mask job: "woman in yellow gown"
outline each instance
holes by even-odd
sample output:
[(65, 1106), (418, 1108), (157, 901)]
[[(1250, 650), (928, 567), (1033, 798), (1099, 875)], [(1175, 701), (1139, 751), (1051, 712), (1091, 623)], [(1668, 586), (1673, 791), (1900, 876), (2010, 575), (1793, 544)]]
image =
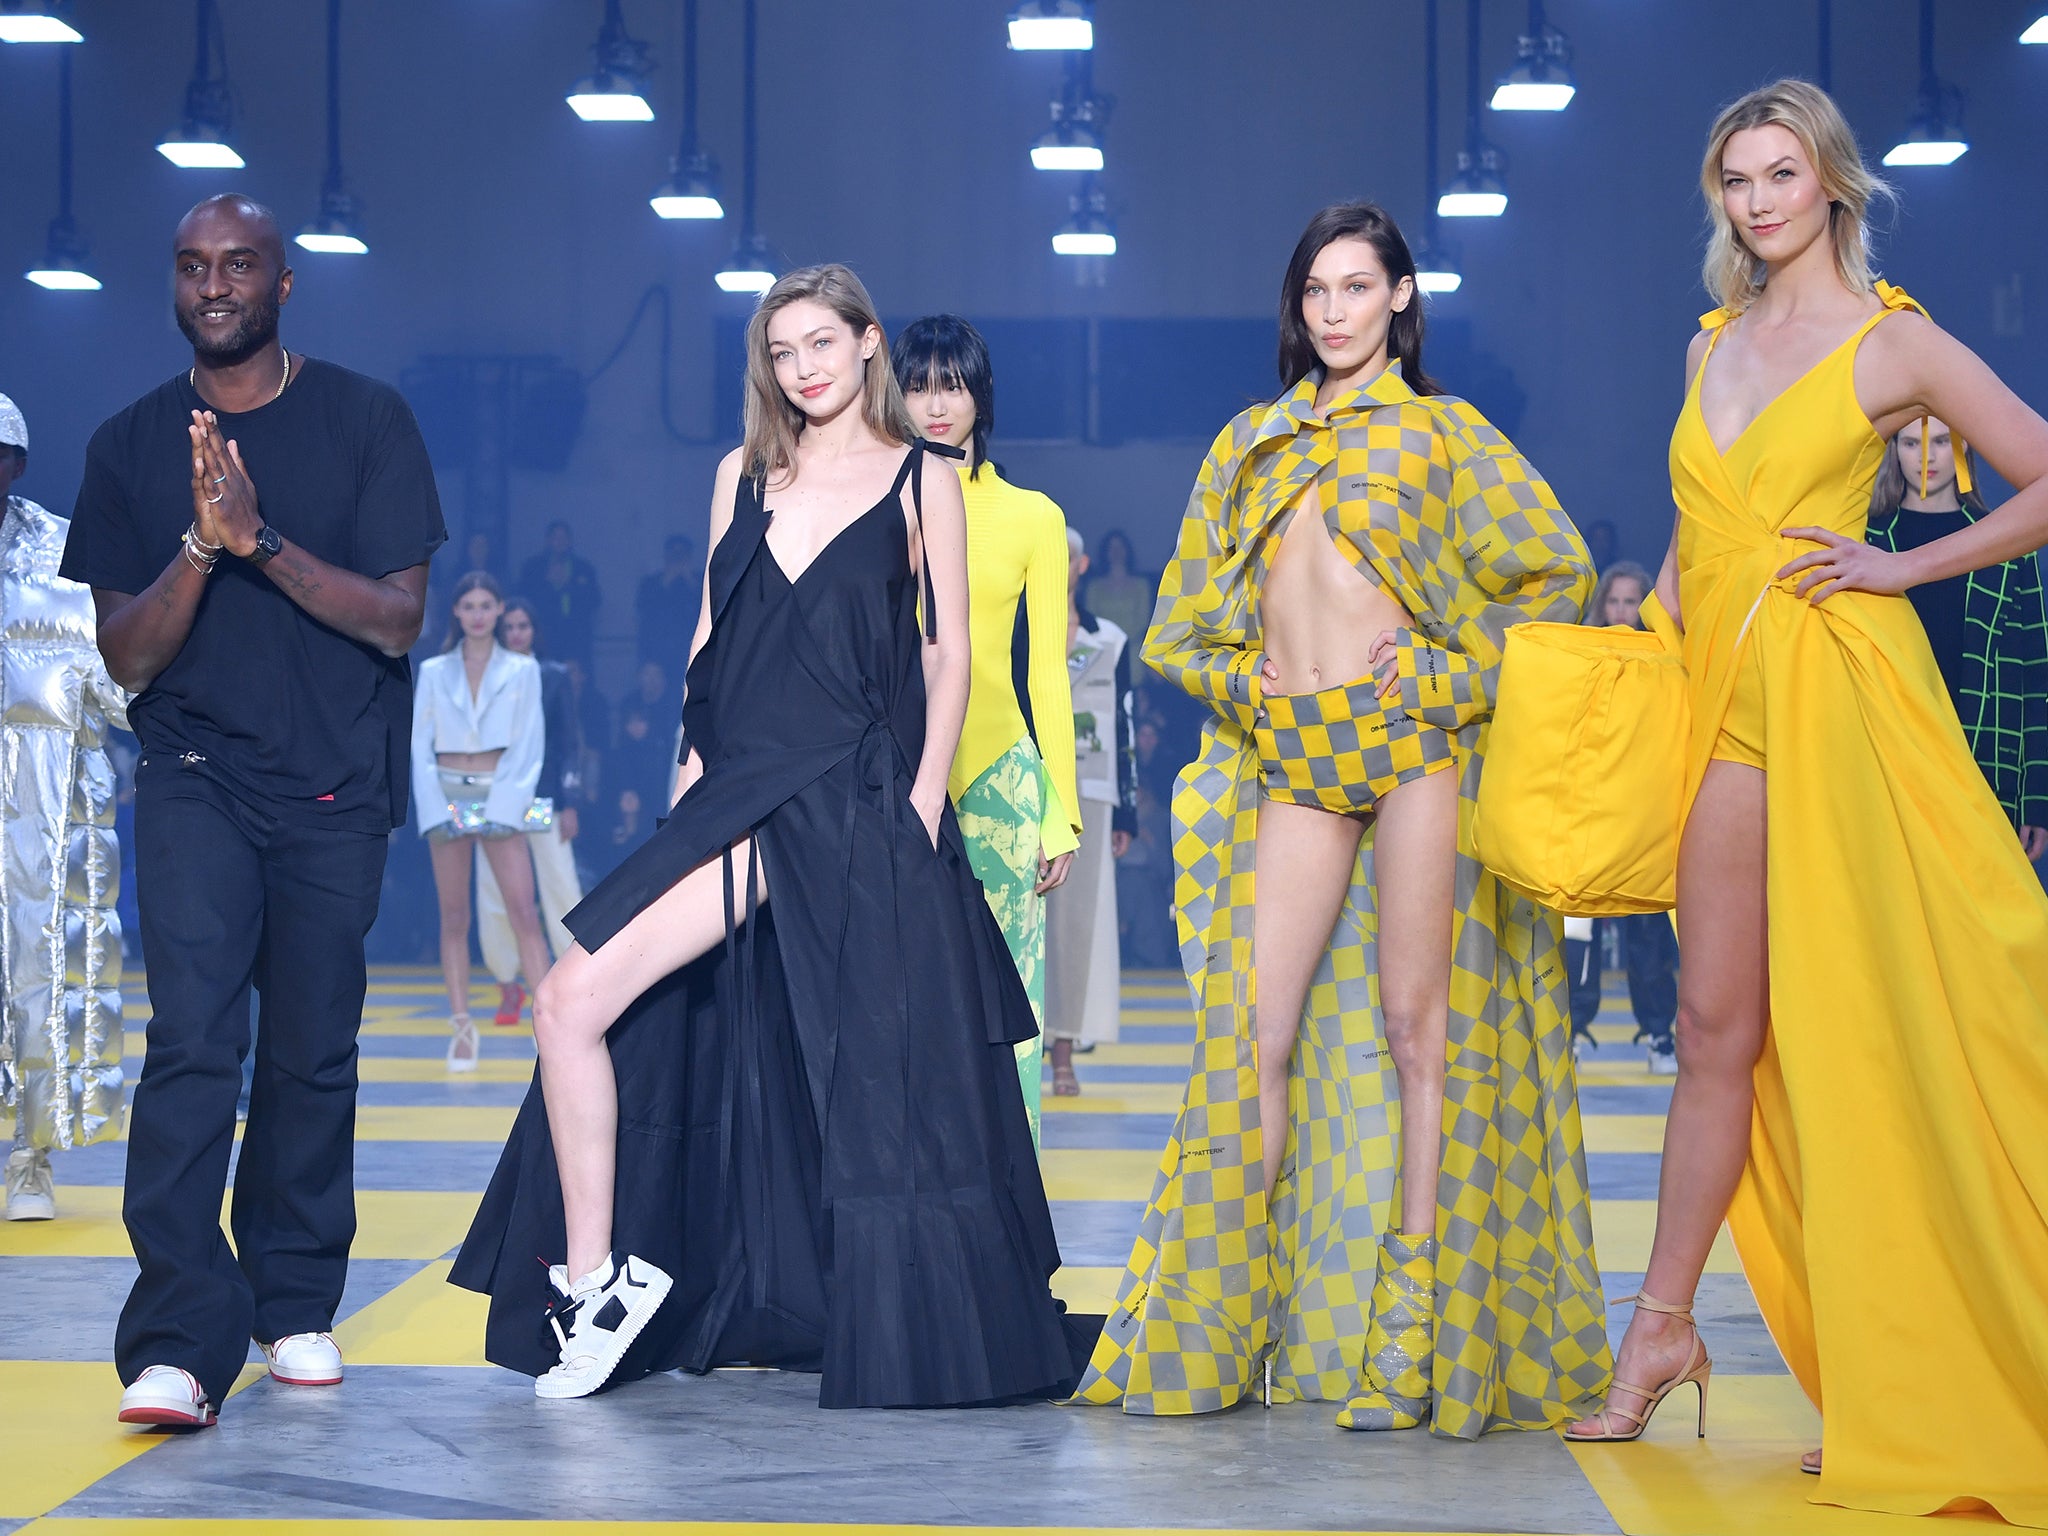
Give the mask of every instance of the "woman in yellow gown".
[[(1904, 1515), (1988, 1504), (2013, 1523), (2048, 1525), (2048, 902), (1968, 748), (1905, 588), (2033, 551), (2048, 541), (2048, 428), (1969, 352), (1868, 271), (1861, 218), (1877, 184), (1833, 102), (1814, 86), (1788, 80), (1749, 95), (1724, 112), (1711, 134), (1702, 183), (1715, 229), (1706, 278), (1722, 301), (1688, 355), (1688, 393), (1669, 451), (1678, 524), (1656, 599), (1681, 624), (1693, 719), (1677, 895), (1686, 953), (1656, 1241), (1606, 1409), (1567, 1431), (1573, 1439), (1631, 1439), (1666, 1390), (1708, 1372), (1689, 1302), (1724, 1212), (1764, 1317), (1794, 1374), (1825, 1416), (1818, 1501)], [(1872, 483), (1892, 434), (1930, 412), (1956, 427), (2019, 491), (1978, 524), (1906, 554), (1861, 542)]]

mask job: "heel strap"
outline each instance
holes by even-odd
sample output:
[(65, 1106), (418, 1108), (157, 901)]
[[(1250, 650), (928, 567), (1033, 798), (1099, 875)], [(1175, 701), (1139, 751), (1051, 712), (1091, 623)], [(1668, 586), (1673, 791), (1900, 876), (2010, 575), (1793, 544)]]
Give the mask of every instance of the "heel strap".
[(1636, 1308), (1679, 1318), (1689, 1323), (1694, 1322), (1691, 1305), (1677, 1306), (1662, 1302), (1648, 1295), (1649, 1293), (1640, 1291), (1631, 1299)]

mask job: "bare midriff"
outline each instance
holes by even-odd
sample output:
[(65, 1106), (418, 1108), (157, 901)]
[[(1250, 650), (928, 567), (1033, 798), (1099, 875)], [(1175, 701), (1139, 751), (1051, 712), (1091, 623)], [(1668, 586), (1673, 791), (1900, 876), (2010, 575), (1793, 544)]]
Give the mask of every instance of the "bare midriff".
[(457, 772), (470, 773), (488, 773), (494, 770), (503, 754), (503, 748), (477, 752), (441, 752), (436, 754), (436, 760), (439, 767)]
[(1260, 627), (1266, 654), (1280, 675), (1263, 686), (1269, 694), (1309, 694), (1356, 681), (1369, 675), (1369, 650), (1382, 632), (1412, 625), (1412, 617), (1397, 600), (1355, 566), (1334, 544), (1322, 513), (1318, 485), (1312, 482), (1299, 497), (1268, 570), (1260, 598)]

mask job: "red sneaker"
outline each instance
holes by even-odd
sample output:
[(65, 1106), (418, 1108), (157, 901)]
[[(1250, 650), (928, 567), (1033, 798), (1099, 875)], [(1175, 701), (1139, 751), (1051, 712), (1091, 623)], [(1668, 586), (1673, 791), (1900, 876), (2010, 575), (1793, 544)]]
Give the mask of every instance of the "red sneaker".
[(525, 1001), (525, 992), (521, 984), (515, 981), (501, 984), (500, 1000), (494, 1018), (494, 1024), (499, 1027), (514, 1027), (519, 1024)]

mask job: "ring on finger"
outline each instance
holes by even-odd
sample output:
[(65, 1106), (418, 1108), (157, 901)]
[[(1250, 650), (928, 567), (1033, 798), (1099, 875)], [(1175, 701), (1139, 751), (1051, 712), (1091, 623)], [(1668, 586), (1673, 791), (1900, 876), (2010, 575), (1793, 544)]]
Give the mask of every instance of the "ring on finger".
[(222, 501), (223, 494), (217, 494), (212, 496), (204, 498), (208, 504), (216, 504)]
[(218, 485), (224, 483), (227, 477), (224, 472), (222, 475), (214, 478), (213, 483)]

